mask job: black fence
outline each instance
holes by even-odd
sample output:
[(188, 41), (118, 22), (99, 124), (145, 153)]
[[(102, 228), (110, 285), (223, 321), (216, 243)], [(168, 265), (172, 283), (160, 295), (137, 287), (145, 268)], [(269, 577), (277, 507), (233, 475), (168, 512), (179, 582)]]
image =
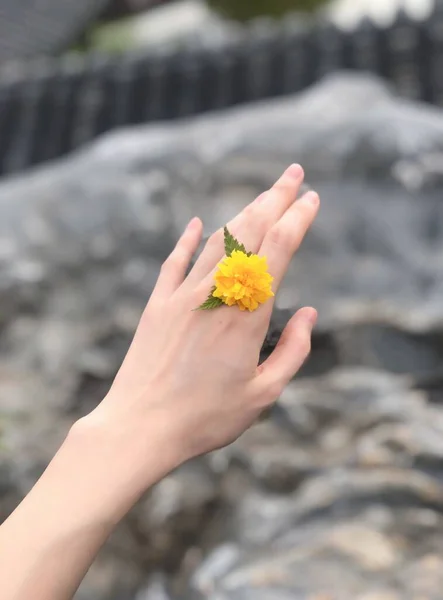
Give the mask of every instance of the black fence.
[(240, 42), (212, 50), (183, 51), (164, 55), (130, 55), (112, 58), (95, 56), (51, 62), (33, 62), (16, 67), (0, 70), (0, 173), (16, 172), (25, 168), (63, 155), (109, 130), (126, 125), (178, 118), (266, 98), (281, 96), (302, 90), (328, 73), (341, 69), (362, 70), (378, 74), (393, 84), (401, 95), (443, 106), (443, 7), (439, 4), (430, 18), (420, 22), (414, 21), (403, 12), (399, 13), (394, 23), (387, 28), (380, 28), (367, 19), (351, 32), (345, 32), (330, 24), (318, 22), (303, 26), (293, 20), (277, 26), (250, 27)]

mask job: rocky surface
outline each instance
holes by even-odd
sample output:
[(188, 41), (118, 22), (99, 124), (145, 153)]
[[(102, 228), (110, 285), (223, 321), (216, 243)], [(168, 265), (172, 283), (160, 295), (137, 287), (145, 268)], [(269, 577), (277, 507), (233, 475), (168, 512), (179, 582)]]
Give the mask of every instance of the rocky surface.
[(411, 387), (411, 378), (365, 369), (337, 370), (320, 379), (300, 381), (291, 385), (280, 400), (280, 408), (287, 413), (284, 426), (272, 420), (253, 429), (225, 453), (241, 466), (242, 475), (249, 480), (233, 499), (235, 511), (227, 541), (210, 555), (193, 576), (191, 598), (234, 600), (257, 598), (342, 600), (440, 598), (442, 583), (442, 525), (443, 489), (441, 482), (443, 424), (441, 406), (428, 402), (426, 394)]
[(0, 511), (4, 517), (39, 475), (73, 420), (91, 409), (107, 390), (126, 349), (161, 264), (187, 220), (196, 213), (204, 219), (207, 235), (268, 186), (290, 161), (304, 164), (309, 184), (322, 193), (322, 213), (291, 269), (280, 296), (263, 354), (270, 352), (290, 312), (303, 303), (315, 304), (321, 312), (310, 361), (270, 415), (231, 447), (187, 465), (165, 479), (128, 515), (92, 569), (78, 594), (78, 600), (173, 600), (190, 597), (205, 600), (302, 600), (436, 600), (441, 594), (443, 527), (442, 347), (443, 239), (443, 118), (439, 110), (396, 99), (379, 81), (362, 77), (341, 76), (326, 81), (298, 97), (176, 124), (151, 126), (110, 135), (85, 151), (24, 177), (5, 179), (0, 186)]

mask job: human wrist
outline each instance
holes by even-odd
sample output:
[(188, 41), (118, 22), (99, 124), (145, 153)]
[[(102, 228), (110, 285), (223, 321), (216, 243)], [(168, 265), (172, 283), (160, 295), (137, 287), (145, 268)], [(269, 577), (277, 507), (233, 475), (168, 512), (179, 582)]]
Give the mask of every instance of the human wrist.
[(117, 518), (121, 518), (149, 488), (182, 463), (183, 457), (167, 415), (162, 410), (152, 410), (142, 418), (135, 415), (121, 414), (108, 406), (99, 406), (95, 410), (75, 423), (68, 434), (67, 443), (84, 456), (89, 470), (96, 470), (103, 492), (109, 500), (110, 505)]

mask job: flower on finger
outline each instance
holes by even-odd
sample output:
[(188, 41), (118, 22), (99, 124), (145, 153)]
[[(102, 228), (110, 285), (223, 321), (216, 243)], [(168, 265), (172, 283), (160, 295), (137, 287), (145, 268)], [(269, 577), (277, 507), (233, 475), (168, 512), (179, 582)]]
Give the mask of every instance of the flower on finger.
[(272, 287), (273, 278), (268, 271), (267, 259), (246, 251), (245, 247), (233, 237), (225, 226), (224, 234), (226, 258), (220, 263), (214, 277), (215, 283), (208, 298), (198, 309), (211, 310), (224, 304), (230, 306), (236, 305), (240, 310), (254, 311), (273, 296)]

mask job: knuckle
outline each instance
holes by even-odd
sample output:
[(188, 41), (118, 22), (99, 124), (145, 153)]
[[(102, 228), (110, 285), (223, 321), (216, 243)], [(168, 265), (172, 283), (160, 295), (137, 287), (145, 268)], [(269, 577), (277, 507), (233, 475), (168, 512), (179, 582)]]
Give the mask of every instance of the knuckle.
[[(268, 327), (268, 323), (266, 318), (267, 314), (263, 310), (261, 311), (265, 318), (256, 318), (253, 312), (243, 315), (247, 318), (242, 319), (241, 323), (246, 335), (250, 336), (253, 340), (262, 341), (262, 339), (266, 334)], [(259, 365), (259, 369), (262, 367)], [(260, 307), (263, 309), (265, 307)]]
[[(202, 304), (206, 299), (205, 294), (201, 287), (197, 287), (197, 288), (189, 290), (186, 295), (187, 297), (187, 301), (192, 308), (196, 308)], [(194, 317), (197, 316), (193, 312)]]
[[(255, 229), (261, 233), (265, 232), (269, 226), (269, 221), (270, 217), (269, 212), (261, 203), (256, 203), (254, 202), (249, 205), (243, 210), (243, 215), (244, 219), (248, 225), (253, 225)], [(235, 233), (234, 229), (232, 232)]]
[(250, 217), (255, 213), (256, 205), (254, 202), (250, 204), (249, 204), (244, 208), (242, 212), (244, 216), (249, 218)]
[(273, 185), (271, 189), (276, 192), (279, 193), (286, 193), (290, 188), (290, 187), (285, 179), (284, 178), (279, 180)]
[(261, 210), (256, 212), (256, 214), (254, 218), (254, 226), (261, 234), (265, 233), (269, 226), (269, 213), (266, 211)]
[(161, 269), (162, 272), (169, 271), (182, 266), (185, 261), (185, 256), (180, 250), (176, 248), (163, 263)]
[(216, 248), (221, 244), (223, 233), (222, 229), (217, 230), (217, 231), (210, 235), (207, 241), (206, 246), (207, 248), (212, 249)]
[(270, 242), (277, 246), (284, 248), (291, 248), (293, 243), (293, 234), (289, 228), (281, 224), (280, 224), (271, 228), (268, 234)]
[(286, 180), (283, 180), (276, 182), (272, 189), (274, 194), (278, 195), (279, 198), (284, 197), (291, 196), (291, 197), (295, 195), (294, 186), (292, 182), (290, 183)]
[(255, 200), (254, 204), (259, 204), (259, 205), (266, 201), (269, 196), (270, 192), (270, 190), (268, 189), (257, 196)]

